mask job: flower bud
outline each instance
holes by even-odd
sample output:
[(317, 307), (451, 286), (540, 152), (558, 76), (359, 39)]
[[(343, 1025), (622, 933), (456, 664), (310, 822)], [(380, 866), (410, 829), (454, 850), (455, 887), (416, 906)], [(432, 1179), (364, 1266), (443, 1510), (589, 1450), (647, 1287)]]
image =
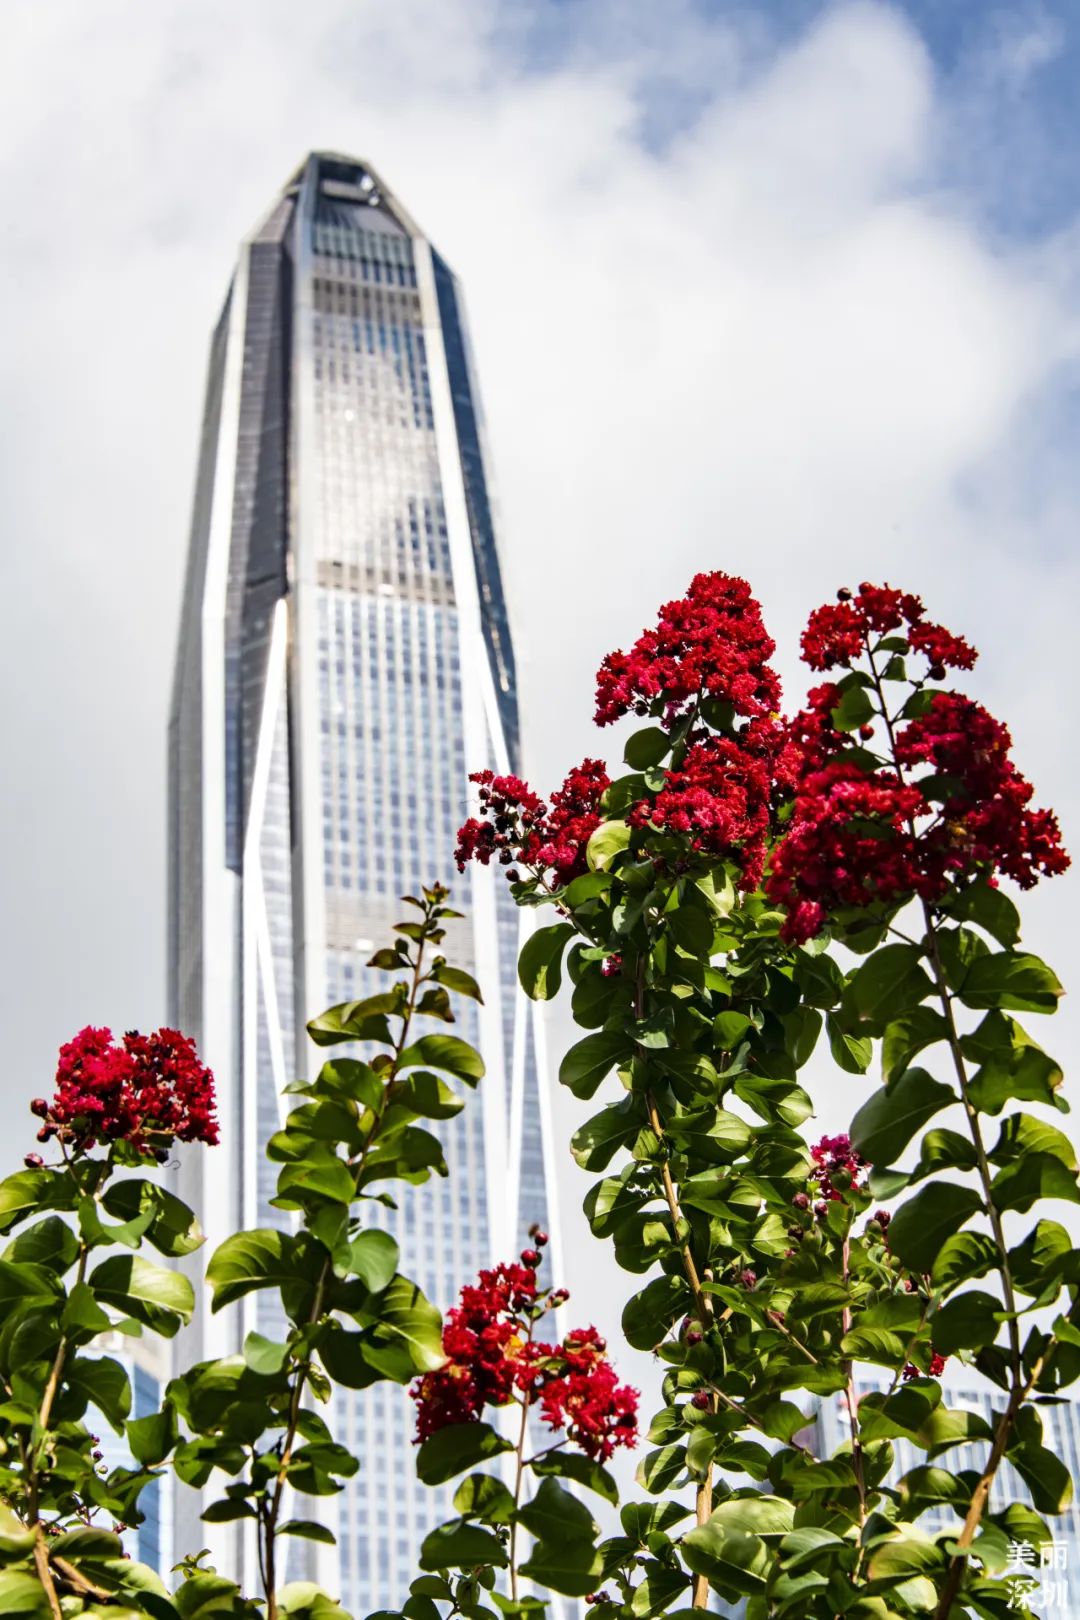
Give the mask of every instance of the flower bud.
[(31, 1152), (24, 1155), (24, 1164), (27, 1168), (32, 1169), (43, 1167), (44, 1161), (41, 1155), (36, 1153)]
[(541, 1264), (541, 1257), (538, 1251), (534, 1249), (526, 1249), (521, 1252), (520, 1257), (521, 1262), (524, 1266), (535, 1269)]
[(939, 664), (932, 665), (928, 672), (929, 678), (935, 681), (940, 681), (944, 679), (946, 674), (945, 667)]
[(707, 1390), (699, 1390), (692, 1395), (691, 1404), (696, 1410), (708, 1410), (711, 1405), (711, 1399)]
[(36, 1134), (36, 1139), (40, 1142), (48, 1142), (55, 1133), (53, 1128), (48, 1126), (43, 1126)]
[(38, 1097), (32, 1100), (30, 1107), (31, 1113), (40, 1118), (44, 1118), (48, 1115), (49, 1109), (48, 1102), (43, 1098)]
[(808, 1194), (800, 1191), (795, 1194), (792, 1199), (792, 1206), (801, 1210), (806, 1210), (809, 1206), (810, 1200)]
[(859, 736), (864, 740), (868, 740), (874, 736), (874, 725), (867, 723), (859, 726)]
[(851, 601), (853, 592), (848, 588), (842, 586), (837, 592), (837, 599), (842, 602)]
[(694, 1346), (702, 1342), (703, 1336), (700, 1328), (692, 1328), (686, 1333), (685, 1340), (686, 1344), (690, 1346)]

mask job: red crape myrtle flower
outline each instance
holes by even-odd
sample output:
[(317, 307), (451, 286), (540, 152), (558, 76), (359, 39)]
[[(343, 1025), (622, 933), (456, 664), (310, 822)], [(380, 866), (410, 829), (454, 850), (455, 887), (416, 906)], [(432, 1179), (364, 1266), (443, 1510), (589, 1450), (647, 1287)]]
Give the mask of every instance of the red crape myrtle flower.
[(866, 1166), (866, 1160), (853, 1148), (848, 1133), (841, 1133), (834, 1136), (825, 1136), (810, 1149), (814, 1165), (809, 1178), (817, 1183), (824, 1201), (836, 1202), (842, 1199), (843, 1193), (833, 1184), (833, 1178), (840, 1172), (846, 1172), (850, 1178), (849, 1186), (857, 1187), (859, 1174)]
[(497, 776), (489, 771), (474, 772), (469, 779), (479, 784), (481, 818), (470, 818), (459, 831), (455, 859), (460, 872), (471, 858), (486, 866), (494, 859), (507, 866), (517, 862), (539, 871), (553, 870), (559, 885), (565, 885), (586, 869), (586, 848), (590, 837), (603, 818), (598, 804), (610, 781), (602, 761), (587, 759), (569, 773), (561, 788), (552, 794), (550, 807), (516, 776)]
[(93, 1147), (98, 1140), (109, 1142), (125, 1141), (145, 1153), (164, 1152), (174, 1140), (214, 1144), (218, 1141), (213, 1076), (199, 1059), (193, 1042), (176, 1030), (163, 1029), (151, 1035), (129, 1032), (117, 1046), (109, 1029), (86, 1028), (60, 1050), (53, 1103), (33, 1106), (45, 1122), (38, 1136), (45, 1141), (55, 1134), (79, 1152)]
[(544, 1420), (554, 1431), (562, 1431), (591, 1458), (605, 1461), (616, 1447), (636, 1444), (637, 1392), (619, 1383), (594, 1327), (569, 1333), (561, 1344), (540, 1343), (533, 1335), (534, 1324), (545, 1311), (564, 1301), (563, 1291), (538, 1291), (534, 1258), (528, 1264), (497, 1267), (480, 1273), (478, 1283), (461, 1289), (460, 1303), (448, 1312), (442, 1336), (446, 1365), (416, 1381), (410, 1393), (417, 1404), (417, 1443), (450, 1425), (478, 1421), (487, 1405), (503, 1406), (513, 1399), (539, 1406)]
[(829, 912), (838, 907), (863, 907), (922, 890), (917, 839), (910, 829), (913, 818), (930, 810), (919, 788), (902, 784), (894, 773), (883, 771), (866, 773), (858, 765), (836, 762), (812, 771), (799, 785), (788, 831), (774, 852), (765, 888), (769, 898), (789, 911), (781, 933), (786, 940), (800, 944), (818, 934)]
[[(781, 937), (802, 944), (816, 935), (834, 910), (894, 904), (915, 896), (933, 904), (954, 883), (1007, 875), (1026, 888), (1069, 867), (1054, 813), (1029, 807), (1033, 789), (1009, 758), (1011, 740), (1007, 728), (971, 699), (954, 692), (932, 692), (927, 712), (900, 727), (895, 736), (895, 769), (881, 768), (850, 750), (851, 739), (834, 726), (831, 715), (841, 696), (838, 686), (826, 683), (810, 692), (807, 708), (787, 725), (788, 739), (801, 756), (791, 814), (784, 837), (773, 852), (765, 887), (770, 899), (788, 910)], [(891, 588), (863, 585), (856, 596), (815, 610), (803, 638), (804, 657), (815, 669), (849, 664), (868, 649), (873, 635), (902, 629), (910, 646), (931, 660), (931, 675), (939, 679), (947, 665), (970, 669), (977, 654), (962, 637), (925, 620), (921, 600)]]
[(906, 637), (910, 650), (925, 655), (933, 669), (955, 668), (972, 669), (978, 653), (964, 639), (927, 620), (921, 598), (886, 586), (878, 587), (864, 582), (853, 597), (846, 594), (839, 603), (823, 605), (812, 613), (801, 639), (804, 660), (815, 670), (824, 671), (837, 666), (850, 668), (874, 636), (898, 631)]
[(737, 859), (742, 867), (742, 887), (754, 890), (761, 879), (771, 818), (772, 794), (778, 781), (791, 785), (797, 756), (785, 728), (772, 719), (753, 719), (739, 737), (709, 735), (689, 746), (679, 768), (667, 772), (664, 786), (654, 799), (643, 799), (631, 809), (627, 818), (632, 826), (651, 825), (689, 836), (692, 848)]
[(929, 713), (909, 723), (897, 736), (897, 759), (906, 767), (925, 766), (954, 784), (936, 824), (926, 833), (924, 865), (931, 874), (952, 872), (964, 875), (976, 870), (1005, 873), (1026, 890), (1034, 886), (1040, 875), (1058, 875), (1071, 863), (1063, 847), (1058, 822), (1052, 811), (1029, 809), (1034, 789), (1009, 758), (1011, 739), (1008, 728), (977, 703), (955, 692), (936, 692)]
[(615, 651), (605, 658), (597, 676), (596, 723), (605, 726), (632, 711), (643, 715), (656, 698), (664, 698), (664, 714), (669, 721), (690, 711), (701, 697), (731, 702), (736, 714), (750, 718), (772, 714), (780, 704), (780, 681), (767, 662), (776, 649), (764, 626), (760, 607), (745, 580), (719, 572), (695, 575), (685, 596), (662, 606), (656, 628), (642, 633), (629, 652)]

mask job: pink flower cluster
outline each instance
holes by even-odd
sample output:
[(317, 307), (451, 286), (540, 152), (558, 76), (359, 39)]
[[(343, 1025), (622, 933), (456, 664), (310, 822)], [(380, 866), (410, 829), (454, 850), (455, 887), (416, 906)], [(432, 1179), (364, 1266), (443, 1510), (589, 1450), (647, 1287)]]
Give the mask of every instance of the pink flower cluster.
[(129, 1032), (118, 1046), (108, 1029), (85, 1028), (60, 1050), (54, 1098), (34, 1100), (32, 1111), (44, 1121), (37, 1135), (42, 1142), (57, 1137), (76, 1152), (87, 1151), (98, 1142), (126, 1141), (144, 1153), (163, 1155), (174, 1140), (214, 1144), (218, 1141), (213, 1074), (199, 1059), (193, 1042), (176, 1030), (163, 1029), (151, 1035)]

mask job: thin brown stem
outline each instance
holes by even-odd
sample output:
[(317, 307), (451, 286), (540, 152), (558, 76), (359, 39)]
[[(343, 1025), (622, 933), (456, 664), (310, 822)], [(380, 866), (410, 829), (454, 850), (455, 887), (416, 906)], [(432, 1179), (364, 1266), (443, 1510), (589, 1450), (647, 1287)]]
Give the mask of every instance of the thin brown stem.
[(42, 1528), (39, 1523), (34, 1525), (34, 1536), (33, 1557), (39, 1580), (46, 1594), (53, 1620), (63, 1620), (63, 1614), (49, 1562), (48, 1552)]

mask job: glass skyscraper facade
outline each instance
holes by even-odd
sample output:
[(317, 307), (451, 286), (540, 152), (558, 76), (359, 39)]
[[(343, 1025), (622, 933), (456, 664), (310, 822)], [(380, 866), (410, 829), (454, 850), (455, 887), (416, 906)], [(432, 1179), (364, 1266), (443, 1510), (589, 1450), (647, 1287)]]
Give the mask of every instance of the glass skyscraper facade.
[[(240, 1226), (284, 1224), (289, 1218), (269, 1206), (277, 1175), (260, 1146), (281, 1119), (283, 1085), (321, 1060), (302, 1032), (314, 1012), (383, 984), (364, 964), (402, 914), (398, 896), (451, 874), (455, 831), (468, 812), (468, 771), (517, 769), (519, 732), (514, 662), (498, 556), (485, 441), (459, 286), (451, 271), (369, 165), (336, 154), (310, 155), (245, 243), (212, 343), (170, 728), (170, 971), (173, 1020), (196, 1037), (218, 1080), (222, 1146), (187, 1158), (178, 1175), (213, 1244)], [(476, 1268), (516, 1252), (532, 1219), (546, 1226), (558, 1251), (540, 1025), (517, 987), (516, 961), (523, 921), (494, 873), (475, 867), (452, 886), (465, 918), (446, 952), (478, 977), (486, 999), (461, 1014), (460, 1033), (483, 1050), (489, 1073), (462, 1113), (443, 1129), (450, 1176), (404, 1194), (399, 1213), (368, 1205), (401, 1244), (402, 1266), (444, 1310)], [(336, 1550), (297, 1541), (293, 1573), (317, 1575), (357, 1614), (401, 1603), (416, 1569), (419, 1541), (447, 1512), (446, 1494), (414, 1485), (411, 1403), (397, 1386), (337, 1398), (333, 1420), (362, 1465), (343, 1497), (311, 1505), (339, 1537)], [(276, 1313), (261, 1300), (211, 1318), (204, 1305), (177, 1345), (184, 1360), (236, 1351), (249, 1328), (273, 1334)], [(219, 1565), (252, 1578), (252, 1550), (235, 1527), (200, 1525), (198, 1494), (177, 1490), (175, 1552), (210, 1546)]]

